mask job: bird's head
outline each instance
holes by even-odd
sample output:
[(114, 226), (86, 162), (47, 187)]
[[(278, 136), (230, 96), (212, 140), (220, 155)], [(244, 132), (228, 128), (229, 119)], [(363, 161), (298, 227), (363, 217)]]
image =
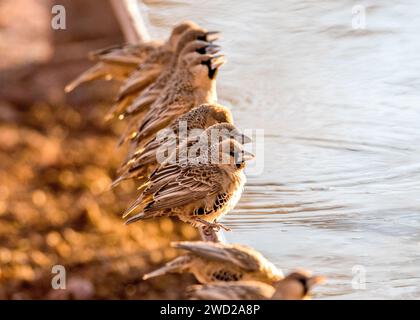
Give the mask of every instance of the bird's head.
[(229, 123), (233, 124), (233, 118), (232, 114), (230, 110), (224, 106), (216, 103), (205, 103), (194, 109), (200, 114), (204, 115), (205, 124), (204, 122), (204, 128), (207, 128), (215, 124), (222, 123)]
[(192, 52), (180, 57), (182, 59), (182, 63), (179, 63), (179, 70), (185, 69), (189, 74), (191, 78), (194, 88), (199, 89), (209, 90), (215, 88), (215, 83), (217, 72), (221, 65), (225, 62), (224, 55), (216, 53), (217, 54), (201, 54), (198, 52)]
[[(241, 148), (243, 149), (242, 145), (248, 143), (252, 141), (249, 137), (244, 134), (236, 127), (232, 123), (226, 122), (220, 122), (222, 123), (217, 123), (208, 127), (205, 132), (209, 138), (210, 136), (210, 140), (211, 146), (222, 142), (227, 139), (232, 139), (236, 141), (241, 144)], [(236, 147), (235, 145), (231, 147)]]
[(249, 152), (245, 150), (242, 144), (234, 139), (230, 138), (224, 140), (220, 143), (217, 146), (219, 158), (218, 159), (220, 164), (225, 167), (229, 169), (229, 171), (236, 171), (241, 170), (245, 168), (246, 161), (252, 160), (255, 156)]
[(299, 269), (294, 271), (288, 275), (280, 282), (281, 286), (279, 292), (276, 292), (275, 296), (277, 295), (278, 298), (282, 299), (289, 296), (293, 299), (302, 299), (310, 297), (310, 293), (314, 286), (324, 283), (326, 280), (326, 278), (322, 276), (313, 276), (308, 270)]
[(220, 33), (216, 31), (208, 31), (197, 26), (195, 27), (191, 27), (185, 30), (178, 38), (175, 49), (176, 55), (180, 55), (182, 51), (189, 43), (197, 40), (209, 43), (212, 43), (220, 37)]
[(167, 42), (171, 48), (175, 51), (181, 41), (183, 35), (189, 31), (191, 30), (200, 29), (200, 27), (195, 23), (191, 21), (184, 21), (174, 27), (169, 38)]
[(221, 47), (215, 44), (208, 42), (200, 40), (195, 40), (186, 44), (183, 48), (179, 53), (178, 55), (184, 57), (192, 53), (203, 54), (201, 55), (210, 54), (215, 54), (219, 52), (221, 48)]

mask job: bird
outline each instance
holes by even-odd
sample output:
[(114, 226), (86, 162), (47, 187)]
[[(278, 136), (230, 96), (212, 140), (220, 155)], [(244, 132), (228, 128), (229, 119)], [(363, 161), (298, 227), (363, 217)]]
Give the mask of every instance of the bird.
[(139, 65), (147, 60), (152, 58), (155, 62), (156, 67), (167, 64), (171, 57), (171, 53), (175, 50), (178, 41), (181, 34), (189, 28), (197, 26), (193, 21), (185, 21), (174, 27), (170, 36), (166, 42), (156, 41), (152, 41), (136, 44), (130, 44), (116, 45), (106, 48), (94, 51), (89, 54), (89, 58), (97, 63), (83, 73), (65, 87), (66, 93), (70, 92), (83, 83), (99, 79), (110, 80), (114, 79), (121, 81), (127, 78)]
[(186, 293), (188, 299), (195, 300), (269, 300), (274, 295), (275, 289), (272, 285), (259, 281), (245, 280), (230, 282), (214, 282), (202, 285), (193, 285), (188, 287)]
[[(153, 56), (140, 65), (137, 70), (132, 73), (122, 85), (117, 96), (113, 109), (113, 116), (118, 115), (119, 119), (123, 119), (129, 115), (137, 114), (139, 110), (144, 110), (154, 102), (165, 87), (175, 70), (179, 56), (184, 48), (190, 44), (190, 42), (196, 41), (195, 45), (189, 47), (183, 54), (185, 54), (196, 50), (201, 53), (216, 53), (221, 47), (211, 43), (218, 38), (219, 31), (208, 31), (197, 26), (191, 27), (183, 32), (180, 37), (173, 53), (169, 51), (170, 57), (164, 65), (159, 63), (157, 68)], [(162, 69), (158, 67), (162, 65)]]
[[(242, 144), (250, 143), (253, 140), (244, 134), (230, 122), (222, 122), (214, 124), (206, 128), (188, 128), (186, 131), (182, 121), (180, 124), (181, 128), (174, 131), (168, 128), (169, 137), (164, 134), (156, 140), (151, 141), (152, 146), (147, 145), (148, 149), (144, 150), (139, 157), (133, 157), (132, 162), (129, 163), (131, 171), (135, 170), (149, 163), (155, 159), (162, 166), (175, 163), (179, 163), (188, 164), (184, 161), (196, 162), (201, 157), (207, 155), (206, 159), (210, 159), (212, 155), (211, 152), (216, 150), (212, 149), (212, 146), (221, 142), (226, 139), (233, 139)], [(159, 144), (161, 140), (165, 140), (163, 144)]]
[[(131, 91), (128, 85), (125, 94), (120, 93), (118, 100), (109, 113), (111, 118), (117, 116), (121, 119), (131, 116), (133, 126), (128, 125), (128, 129), (121, 138), (120, 143), (121, 144), (130, 139), (130, 136), (135, 133), (135, 125), (139, 123), (150, 106), (156, 101), (160, 94), (166, 94), (165, 87), (173, 73), (174, 66), (166, 68), (155, 82), (152, 82), (147, 88), (136, 88)], [(181, 37), (180, 44), (178, 48), (179, 53), (176, 53), (174, 59), (182, 54), (184, 56), (194, 52), (201, 54), (216, 54), (220, 49), (220, 47), (212, 43), (200, 40), (188, 41), (192, 38), (198, 37), (199, 35), (206, 36), (207, 32), (199, 30), (188, 30), (185, 35)], [(146, 79), (143, 83), (149, 83)], [(131, 87), (136, 87), (134, 83)], [(146, 91), (142, 94), (143, 89)], [(147, 73), (145, 76), (147, 80)], [(136, 79), (132, 81), (137, 81)]]
[[(168, 83), (175, 72), (179, 56), (184, 48), (189, 45), (189, 49), (186, 49), (183, 54), (191, 53), (195, 50), (199, 53), (203, 54), (207, 53), (214, 54), (220, 50), (220, 46), (213, 43), (218, 37), (218, 31), (209, 32), (202, 29), (192, 29), (185, 32), (182, 36), (167, 68), (164, 69), (155, 82), (148, 86), (144, 91), (139, 91), (129, 78), (127, 82), (121, 89), (118, 97), (118, 101), (123, 100), (127, 95), (130, 97), (129, 102), (131, 103), (126, 109), (124, 116), (135, 114), (144, 109), (144, 107), (150, 105), (157, 99)], [(194, 44), (190, 44), (193, 40)], [(134, 73), (132, 78), (135, 78)]]
[(321, 276), (313, 276), (307, 271), (301, 269), (293, 272), (288, 275), (283, 279), (269, 284), (259, 281), (248, 281), (242, 280), (235, 282), (215, 282), (202, 285), (194, 285), (187, 288), (187, 294), (191, 299), (206, 300), (294, 300), (311, 299), (310, 292), (314, 286), (325, 282), (325, 277)]
[[(154, 82), (148, 86), (144, 86), (143, 82), (142, 70), (140, 69), (132, 74), (123, 85), (120, 90), (117, 97), (117, 103), (125, 103), (125, 108), (118, 108), (125, 110), (123, 117), (134, 114), (148, 106), (156, 100), (167, 84), (176, 70), (178, 59), (181, 53), (186, 46), (191, 45), (182, 53), (185, 54), (195, 51), (202, 54), (208, 53), (213, 55), (220, 50), (220, 46), (212, 43), (219, 38), (219, 31), (208, 31), (197, 26), (196, 28), (190, 28), (182, 34), (172, 55), (170, 60)], [(194, 44), (190, 45), (192, 41)]]
[[(241, 196), (246, 179), (244, 172), (246, 161), (253, 159), (254, 155), (244, 150), (243, 145), (234, 139), (226, 139), (218, 144), (210, 146), (208, 153), (204, 152), (202, 156), (198, 157), (187, 164), (177, 163), (161, 166), (152, 173), (146, 183), (139, 187), (142, 192), (138, 199), (124, 212), (123, 219), (135, 211), (139, 212), (126, 220), (126, 225), (141, 220), (165, 216), (172, 216), (177, 217), (182, 221), (189, 223), (194, 227), (204, 227), (216, 230), (224, 229), (231, 230), (216, 220), (230, 211), (236, 204)], [(210, 159), (207, 155), (212, 154)]]
[(277, 300), (292, 300), (309, 299), (310, 297), (311, 289), (316, 285), (324, 283), (327, 279), (323, 276), (313, 276), (311, 272), (303, 269), (297, 269), (289, 274), (282, 280), (274, 284), (275, 289), (276, 289), (272, 299)]
[(216, 77), (218, 69), (224, 62), (224, 55), (220, 54), (201, 54), (198, 52), (194, 52), (184, 55), (181, 51), (177, 66), (176, 71), (160, 96), (150, 107), (140, 124), (135, 135), (132, 136), (132, 140), (146, 142), (155, 134), (160, 130), (168, 126), (173, 120), (197, 106), (204, 103), (212, 103), (217, 101), (216, 86)]
[[(157, 167), (162, 167), (171, 164), (175, 164), (186, 165), (188, 162), (195, 163), (202, 157), (207, 154), (206, 159), (211, 159), (212, 145), (231, 138), (243, 144), (253, 141), (249, 137), (240, 132), (233, 124), (226, 122), (222, 122), (211, 126), (202, 132), (200, 128), (190, 129), (190, 135), (185, 130), (185, 137), (183, 133), (178, 133), (178, 137), (172, 129), (165, 129), (169, 136), (164, 135), (164, 143), (159, 139), (151, 141), (151, 144), (157, 143), (151, 147), (138, 158), (134, 157), (127, 163), (120, 176), (113, 182), (112, 187), (116, 186), (120, 182), (127, 179), (134, 178), (144, 182), (148, 177)], [(196, 130), (202, 133), (198, 135), (194, 134)]]
[(186, 250), (187, 254), (180, 256), (169, 262), (164, 266), (143, 276), (143, 280), (169, 273), (192, 273), (199, 283), (205, 284), (217, 282), (244, 281), (259, 281), (269, 284), (283, 279), (283, 275), (281, 271), (269, 261), (259, 252), (247, 246), (236, 244), (229, 244), (206, 241), (183, 241), (179, 242), (172, 242), (171, 246), (175, 248)]
[[(217, 124), (224, 124), (219, 129), (218, 127), (212, 128), (226, 131), (230, 133), (239, 135), (239, 131), (233, 125), (233, 118), (230, 110), (224, 106), (216, 103), (211, 104), (204, 104), (192, 109), (172, 122), (168, 127), (158, 132), (156, 136), (143, 147), (136, 150), (130, 155), (129, 153), (129, 158), (119, 171), (123, 172), (117, 180), (112, 184), (115, 185), (126, 179), (136, 177), (143, 177), (147, 176), (144, 172), (153, 171), (150, 167), (154, 168), (158, 164), (156, 152), (163, 146), (166, 150), (174, 150), (183, 140), (188, 139), (191, 143), (196, 142), (193, 135), (198, 132), (201, 134), (203, 130)], [(247, 136), (243, 138), (248, 142), (251, 142)]]
[(171, 164), (178, 164), (182, 166), (190, 164), (222, 163), (222, 161), (226, 161), (228, 159), (218, 159), (218, 154), (223, 151), (223, 147), (217, 146), (225, 140), (232, 139), (243, 145), (252, 141), (253, 140), (240, 131), (231, 123), (224, 122), (212, 125), (199, 134), (190, 134), (188, 138), (183, 140), (176, 147), (171, 139), (169, 143), (162, 146), (162, 150), (158, 149), (156, 153), (156, 157), (161, 168)]

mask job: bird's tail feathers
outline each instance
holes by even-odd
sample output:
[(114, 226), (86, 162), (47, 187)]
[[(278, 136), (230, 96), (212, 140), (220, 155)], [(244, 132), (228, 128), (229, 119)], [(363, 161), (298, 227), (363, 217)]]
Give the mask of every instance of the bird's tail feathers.
[(138, 95), (157, 79), (160, 74), (162, 69), (159, 65), (154, 67), (147, 70), (140, 70), (131, 76), (125, 83), (120, 90), (118, 94), (117, 100), (120, 100), (129, 95), (134, 95), (132, 94)]
[(170, 273), (179, 273), (185, 271), (189, 266), (191, 262), (191, 257), (187, 255), (183, 256), (180, 256), (169, 262), (164, 266), (143, 276), (143, 280), (146, 280), (155, 277)]
[(87, 82), (99, 79), (104, 78), (107, 80), (111, 80), (111, 76), (110, 74), (108, 79), (107, 77), (108, 72), (105, 67), (102, 63), (98, 63), (93, 66), (84, 72), (75, 79), (65, 86), (65, 92), (68, 93), (72, 91), (77, 87), (86, 82)]
[(129, 115), (136, 114), (142, 111), (146, 110), (155, 102), (159, 95), (155, 94), (148, 94), (146, 95), (142, 95), (135, 99), (126, 109), (127, 109), (126, 114)]

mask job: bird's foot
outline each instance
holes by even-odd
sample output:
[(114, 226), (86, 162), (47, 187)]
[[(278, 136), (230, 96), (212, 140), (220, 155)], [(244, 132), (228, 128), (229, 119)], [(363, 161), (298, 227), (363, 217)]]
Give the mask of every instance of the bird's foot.
[(220, 223), (217, 222), (215, 223), (218, 227), (220, 231), (220, 227), (221, 228), (228, 232), (231, 231), (231, 228), (227, 227), (224, 225)]

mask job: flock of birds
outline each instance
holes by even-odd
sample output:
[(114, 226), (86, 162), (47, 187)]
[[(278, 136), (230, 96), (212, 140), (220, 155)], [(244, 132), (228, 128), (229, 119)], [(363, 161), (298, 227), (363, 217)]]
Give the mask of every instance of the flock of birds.
[[(123, 215), (127, 223), (159, 217), (176, 217), (208, 233), (216, 233), (220, 228), (230, 230), (217, 221), (235, 206), (241, 195), (246, 179), (243, 171), (247, 161), (254, 157), (243, 146), (252, 140), (234, 126), (231, 111), (217, 102), (216, 79), (218, 71), (225, 61), (219, 46), (214, 43), (219, 37), (219, 33), (206, 30), (189, 20), (174, 27), (169, 38), (164, 42), (153, 41), (134, 45), (117, 46), (93, 52), (90, 57), (97, 63), (64, 88), (68, 92), (83, 83), (98, 79), (117, 80), (122, 83), (114, 105), (107, 115), (107, 119), (127, 119), (127, 131), (122, 135), (120, 143), (129, 143), (128, 154), (119, 171), (119, 176), (113, 183), (113, 187), (127, 179), (134, 179), (138, 184), (139, 196)], [(188, 296), (193, 299), (302, 299), (308, 297), (313, 286), (324, 281), (322, 276), (313, 276), (306, 270), (297, 270), (284, 277), (281, 271), (254, 249), (238, 244), (228, 244), (216, 241), (187, 241), (172, 243), (173, 247), (185, 250), (186, 254), (178, 257), (157, 270), (144, 275), (144, 280), (169, 273), (192, 273), (200, 284), (188, 288)], [(160, 158), (162, 148), (169, 154)], [(188, 133), (182, 134), (181, 123)]]

